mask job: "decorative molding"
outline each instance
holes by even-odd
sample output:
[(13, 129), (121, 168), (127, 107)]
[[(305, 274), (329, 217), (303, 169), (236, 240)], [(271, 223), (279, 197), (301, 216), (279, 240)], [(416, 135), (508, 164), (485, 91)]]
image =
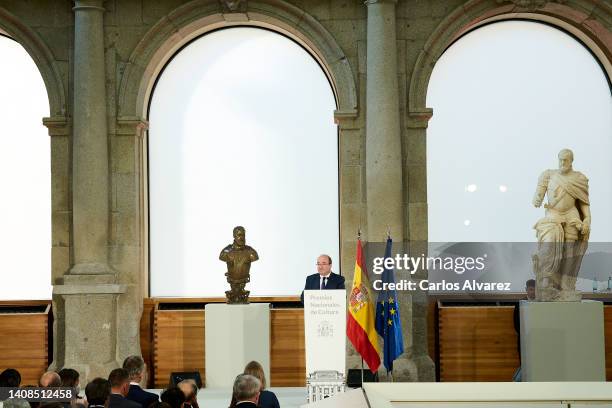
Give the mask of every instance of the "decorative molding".
[(64, 116), (52, 116), (50, 117), (44, 117), (42, 120), (43, 125), (48, 128), (48, 132), (50, 137), (59, 136), (70, 136), (70, 122), (68, 118)]
[(117, 118), (116, 125), (116, 136), (135, 136), (139, 138), (143, 137), (145, 131), (148, 130), (149, 122), (141, 118), (134, 116), (126, 116)]
[(321, 65), (328, 76), (335, 91), (339, 110), (356, 109), (358, 104), (357, 89), (352, 68), (346, 56), (334, 37), (320, 22), (300, 8), (284, 0), (249, 0), (242, 0), (235, 11), (230, 10), (223, 0), (212, 2), (208, 0), (192, 0), (178, 7), (155, 23), (135, 47), (121, 77), (117, 99), (119, 116), (145, 116), (153, 83), (160, 70), (178, 48), (196, 36), (221, 27), (239, 24), (260, 27), (272, 28), (296, 41), (306, 48)]
[(429, 108), (424, 108), (426, 109), (411, 111), (407, 113), (407, 119), (406, 123), (408, 128), (417, 129), (424, 129), (428, 127), (428, 123), (431, 118), (433, 114), (433, 109)]
[(555, 2), (561, 4), (566, 3), (566, 0), (496, 0), (498, 4), (509, 3), (509, 2), (513, 3), (518, 7), (527, 9), (531, 11), (534, 11), (545, 7), (547, 3), (551, 2)]
[(247, 9), (247, 0), (220, 0), (221, 6), (224, 13), (245, 13)]

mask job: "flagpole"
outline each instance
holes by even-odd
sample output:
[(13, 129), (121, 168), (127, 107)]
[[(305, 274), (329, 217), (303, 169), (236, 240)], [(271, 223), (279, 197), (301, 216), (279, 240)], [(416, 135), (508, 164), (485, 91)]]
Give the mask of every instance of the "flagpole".
[(363, 389), (364, 377), (364, 362), (362, 357), (361, 360), (361, 379), (362, 387)]

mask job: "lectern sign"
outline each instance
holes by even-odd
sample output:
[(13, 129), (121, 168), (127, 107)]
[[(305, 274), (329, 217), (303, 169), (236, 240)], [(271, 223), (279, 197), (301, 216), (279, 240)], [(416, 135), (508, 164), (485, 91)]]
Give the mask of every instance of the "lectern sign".
[(304, 295), (304, 313), (306, 360), (306, 376), (317, 371), (326, 371), (333, 370), (345, 375), (346, 331), (346, 290), (305, 290)]

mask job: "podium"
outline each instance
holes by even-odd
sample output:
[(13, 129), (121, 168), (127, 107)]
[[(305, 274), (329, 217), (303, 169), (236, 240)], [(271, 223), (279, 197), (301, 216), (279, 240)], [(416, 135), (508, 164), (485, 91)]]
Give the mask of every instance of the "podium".
[(304, 290), (304, 325), (305, 341), (306, 373), (309, 402), (314, 402), (344, 391), (346, 386), (346, 290)]
[(266, 378), (270, 379), (270, 303), (259, 303), (255, 304), (238, 305), (222, 304), (206, 304), (205, 309), (205, 386), (210, 388), (223, 387), (232, 387), (236, 376), (242, 373), (247, 363), (251, 361), (257, 361), (262, 365)]

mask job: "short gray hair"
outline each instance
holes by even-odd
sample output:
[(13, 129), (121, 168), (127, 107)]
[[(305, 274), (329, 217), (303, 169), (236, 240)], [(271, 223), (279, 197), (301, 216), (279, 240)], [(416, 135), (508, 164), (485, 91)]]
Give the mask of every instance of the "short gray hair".
[(123, 367), (128, 373), (130, 379), (132, 379), (143, 373), (145, 365), (144, 361), (142, 357), (137, 355), (133, 355), (126, 358), (123, 363)]
[(260, 391), (261, 386), (261, 382), (254, 376), (246, 374), (241, 374), (236, 377), (234, 382), (233, 389), (233, 393), (237, 401), (249, 400), (256, 396)]

